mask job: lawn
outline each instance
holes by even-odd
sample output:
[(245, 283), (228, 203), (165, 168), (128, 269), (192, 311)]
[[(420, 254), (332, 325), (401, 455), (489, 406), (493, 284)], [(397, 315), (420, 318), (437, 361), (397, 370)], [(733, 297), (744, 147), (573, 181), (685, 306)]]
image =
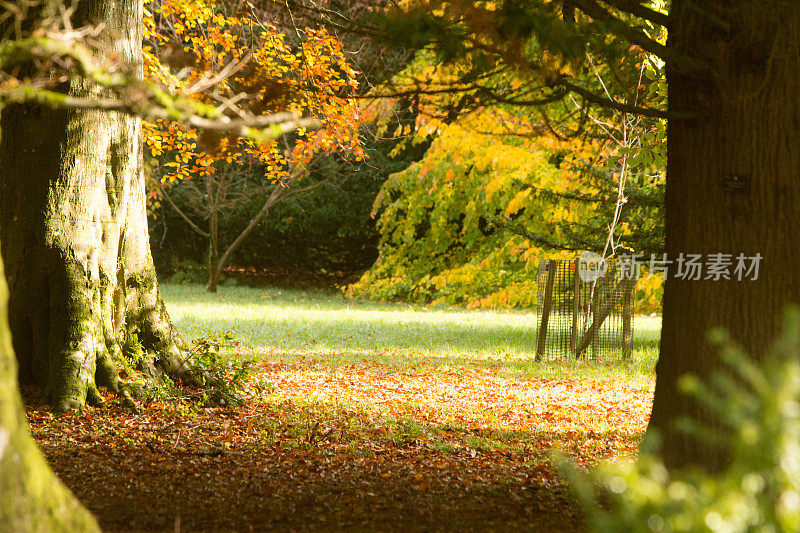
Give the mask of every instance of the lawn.
[(32, 432), (58, 474), (110, 531), (296, 530), (457, 531), (581, 530), (582, 516), (550, 457), (557, 448), (585, 467), (604, 459), (625, 460), (635, 454), (652, 403), (653, 373), (660, 320), (636, 317), (632, 362), (535, 361), (535, 316), (530, 313), (353, 302), (328, 293), (227, 287), (212, 295), (195, 285), (165, 285), (162, 289), (170, 314), (186, 339), (232, 331), (238, 343), (228, 355), (257, 361), (243, 407), (207, 407), (184, 398), (153, 398), (134, 414), (111, 396), (105, 407), (53, 418), (46, 409), (28, 409)]
[(621, 364), (618, 360), (589, 363), (572, 361), (543, 364), (533, 364), (536, 347), (536, 315), (528, 311), (467, 310), (462, 308), (357, 302), (335, 294), (320, 292), (222, 287), (217, 294), (208, 293), (199, 285), (168, 285), (161, 287), (171, 316), (185, 336), (198, 337), (230, 330), (242, 344), (252, 348), (256, 355), (278, 361), (301, 361), (329, 368), (360, 366), (396, 371), (423, 369), (430, 371), (475, 367), (495, 369), (501, 377), (532, 378), (536, 377), (605, 379), (614, 378), (652, 382), (661, 324), (661, 318), (635, 317), (632, 363)]

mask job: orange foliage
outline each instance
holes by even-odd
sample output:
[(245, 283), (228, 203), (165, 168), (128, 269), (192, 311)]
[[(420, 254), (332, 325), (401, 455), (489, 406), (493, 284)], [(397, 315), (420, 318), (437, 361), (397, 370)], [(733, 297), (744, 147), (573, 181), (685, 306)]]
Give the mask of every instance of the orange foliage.
[(144, 36), (147, 44), (143, 47), (144, 73), (147, 78), (222, 111), (236, 106), (256, 115), (288, 111), (319, 118), (323, 126), (315, 131), (298, 131), (294, 144), (281, 146), (278, 140), (259, 142), (230, 133), (187, 130), (175, 121), (163, 120), (144, 124), (144, 140), (151, 156), (160, 158), (162, 171), (159, 177), (162, 182), (212, 175), (218, 171), (217, 163), (242, 164), (249, 161), (263, 163), (266, 177), (274, 182), (286, 180), (291, 172), (308, 163), (317, 153), (340, 150), (359, 160), (364, 157), (357, 130), (364, 117), (352, 97), (357, 88), (356, 73), (349, 64), (341, 43), (324, 30), (303, 29), (303, 41), (292, 43), (273, 26), (262, 21), (250, 12), (229, 13), (232, 9), (213, 0), (145, 0)]

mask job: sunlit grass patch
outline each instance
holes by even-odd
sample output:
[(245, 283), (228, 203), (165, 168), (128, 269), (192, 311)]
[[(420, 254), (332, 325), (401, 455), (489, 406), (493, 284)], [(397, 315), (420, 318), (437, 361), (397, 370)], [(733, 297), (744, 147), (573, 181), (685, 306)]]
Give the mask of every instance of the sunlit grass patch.
[(228, 330), (233, 332), (243, 347), (248, 347), (256, 355), (275, 362), (299, 361), (308, 368), (348, 369), (354, 368), (393, 372), (418, 370), (444, 372), (473, 368), (510, 378), (550, 378), (639, 379), (651, 383), (660, 332), (660, 318), (639, 317), (635, 319), (632, 362), (623, 362), (618, 360), (584, 361), (565, 360), (537, 364), (533, 362), (536, 349), (536, 314), (523, 311), (471, 310), (457, 308), (357, 302), (329, 293), (265, 288), (221, 287), (217, 294), (206, 293), (201, 285), (167, 285), (162, 289), (170, 314), (184, 335), (197, 337)]

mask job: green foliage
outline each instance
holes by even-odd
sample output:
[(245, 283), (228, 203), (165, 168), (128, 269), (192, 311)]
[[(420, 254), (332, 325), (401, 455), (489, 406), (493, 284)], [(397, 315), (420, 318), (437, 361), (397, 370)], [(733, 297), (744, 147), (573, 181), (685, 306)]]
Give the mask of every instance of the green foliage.
[[(191, 259), (184, 259), (175, 264), (172, 269), (172, 275), (168, 278), (171, 283), (187, 284), (194, 283), (205, 283), (208, 279), (208, 272), (207, 267)], [(218, 281), (218, 285), (222, 286), (231, 285), (235, 285), (238, 283), (236, 278), (230, 278), (223, 274)]]
[(193, 340), (193, 348), (189, 353), (195, 373), (204, 383), (201, 399), (204, 404), (231, 406), (241, 405), (243, 393), (253, 372), (254, 359), (238, 360), (230, 355), (222, 354), (221, 350), (237, 346), (232, 332), (227, 331), (220, 334), (213, 334)]
[[(253, 232), (249, 245), (236, 254), (235, 262), (238, 266), (272, 270), (286, 270), (309, 274), (320, 279), (345, 279), (368, 268), (376, 260), (378, 236), (374, 219), (370, 216), (372, 203), (389, 174), (406, 168), (410, 163), (406, 153), (390, 158), (389, 153), (397, 141), (373, 140), (366, 145), (367, 161), (351, 163), (335, 155), (320, 158), (311, 165), (309, 176), (297, 184), (298, 188), (312, 187), (303, 193), (291, 194), (273, 208), (269, 219)], [(240, 224), (235, 217), (250, 215), (243, 210), (230, 218), (232, 225)]]
[(541, 2), (528, 2), (510, 1), (484, 4), (476, 2), (453, 4), (438, 2), (408, 3), (405, 7), (388, 10), (388, 16), (378, 15), (375, 20), (376, 28), (385, 41), (395, 46), (416, 49), (432, 47), (442, 63), (451, 63), (459, 60), (480, 63), (480, 59), (486, 55), (486, 47), (475, 46), (473, 41), (502, 41), (508, 49), (502, 51), (507, 59), (516, 59), (513, 49), (522, 48), (530, 41), (538, 43), (540, 47), (566, 60), (579, 58), (586, 49), (585, 39), (572, 24), (565, 23), (558, 12)]
[(121, 346), (125, 361), (130, 361), (134, 366), (138, 366), (142, 363), (146, 356), (146, 352), (139, 338), (139, 327), (135, 327), (128, 331)]
[[(720, 345), (722, 358), (730, 371), (714, 375), (711, 385), (704, 384), (694, 377), (686, 378), (681, 385), (724, 423), (724, 430), (714, 431), (685, 421), (683, 427), (698, 438), (715, 442), (730, 452), (731, 462), (719, 475), (710, 475), (697, 470), (687, 470), (670, 473), (654, 454), (644, 452), (637, 463), (604, 467), (588, 480), (571, 468), (570, 476), (588, 514), (593, 529), (601, 532), (662, 531), (681, 531), (742, 532), (746, 531), (793, 532), (800, 530), (800, 345), (800, 310), (792, 309), (787, 314), (784, 330), (764, 362), (757, 365), (723, 334), (717, 332), (712, 337)], [(600, 483), (611, 498), (611, 509), (605, 512), (597, 503), (591, 481)]]
[[(186, 361), (189, 361), (196, 380), (195, 386), (187, 387), (179, 386), (166, 375), (148, 384), (143, 391), (144, 400), (152, 400), (167, 401), (178, 398), (187, 398), (204, 405), (227, 406), (238, 406), (242, 404), (244, 392), (251, 380), (255, 360), (238, 358), (227, 352), (239, 345), (232, 332), (227, 331), (220, 333), (214, 333), (192, 340), (192, 348), (186, 353)], [(263, 386), (255, 383), (257, 389)]]
[(208, 277), (208, 273), (206, 267), (198, 262), (190, 259), (184, 259), (178, 263), (175, 267), (174, 273), (170, 276), (169, 281), (173, 283), (202, 283), (206, 281)]
[(375, 202), (373, 210), (380, 215), (378, 226), (381, 235), (380, 256), (371, 270), (347, 290), (348, 296), (384, 300), (406, 300), (423, 303), (469, 304), (479, 306), (494, 302), (510, 305), (529, 306), (535, 299), (535, 275), (538, 253), (523, 237), (496, 230), (492, 221), (506, 214), (538, 226), (553, 208), (542, 202), (531, 201), (524, 183), (532, 181), (554, 183), (560, 172), (539, 153), (532, 153), (524, 147), (503, 143), (488, 136), (471, 134), (467, 129), (453, 124), (436, 140), (422, 161), (389, 178)]

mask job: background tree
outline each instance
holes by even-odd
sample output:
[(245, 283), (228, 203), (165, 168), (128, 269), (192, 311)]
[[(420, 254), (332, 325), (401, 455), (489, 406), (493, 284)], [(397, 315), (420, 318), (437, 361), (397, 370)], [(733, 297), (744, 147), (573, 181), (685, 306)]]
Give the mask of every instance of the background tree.
[[(150, 3), (152, 14), (145, 18), (145, 70), (149, 77), (188, 95), (197, 94), (199, 88), (213, 85), (213, 89), (199, 96), (204, 102), (223, 108), (233, 101), (252, 110), (275, 112), (287, 110), (311, 114), (320, 119), (322, 128), (312, 131), (300, 131), (292, 140), (257, 142), (225, 133), (184, 131), (176, 124), (165, 121), (145, 125), (145, 135), (156, 185), (152, 194), (163, 194), (170, 205), (197, 234), (208, 241), (208, 291), (215, 292), (220, 277), (231, 256), (274, 206), (288, 193), (297, 193), (296, 183), (306, 177), (308, 164), (321, 152), (341, 150), (357, 161), (364, 157), (358, 134), (363, 114), (352, 98), (357, 88), (356, 76), (343, 51), (343, 45), (324, 30), (294, 28), (297, 35), (294, 44), (273, 26), (263, 23), (267, 15), (245, 4), (235, 5), (193, 1), (171, 0)], [(227, 244), (220, 240), (220, 218), (259, 197), (262, 205)], [(169, 191), (177, 181), (189, 181), (182, 194), (183, 208), (174, 202)], [(171, 75), (165, 65), (171, 63), (174, 69), (188, 64), (194, 66), (187, 76)], [(195, 223), (186, 212), (200, 216), (202, 223)]]
[(475, 116), (447, 127), (433, 143), (423, 159), (391, 177), (384, 185), (374, 205), (381, 237), (380, 254), (374, 266), (355, 284), (348, 288), (348, 295), (385, 300), (408, 300), (426, 303), (466, 304), (472, 307), (504, 305), (530, 306), (535, 302), (535, 271), (540, 250), (530, 245), (524, 237), (497, 231), (491, 221), (497, 217), (523, 218), (529, 226), (543, 227), (547, 219), (555, 215), (554, 205), (532, 199), (524, 184), (532, 180), (541, 185), (553, 185), (563, 176), (544, 153), (537, 151), (538, 140), (505, 143), (498, 138), (475, 132), (473, 128), (486, 123), (486, 116)]
[[(670, 465), (693, 463), (716, 469), (727, 460), (719, 448), (673, 432), (672, 421), (683, 416), (715, 422), (701, 407), (681, 394), (676, 385), (679, 376), (689, 372), (709, 380), (719, 365), (713, 349), (705, 341), (706, 332), (713, 327), (727, 327), (753, 357), (759, 360), (776, 332), (781, 309), (798, 298), (800, 279), (790, 257), (797, 223), (798, 166), (796, 162), (798, 103), (791, 96), (798, 79), (798, 15), (793, 3), (776, 0), (756, 4), (750, 0), (721, 0), (699, 4), (686, 0), (673, 0), (668, 13), (660, 5), (628, 0), (579, 0), (567, 2), (511, 1), (495, 3), (464, 3), (439, 1), (410, 3), (382, 26), (386, 33), (399, 39), (412, 34), (420, 48), (432, 43), (444, 61), (470, 61), (478, 71), (455, 82), (449, 91), (476, 90), (484, 102), (501, 99), (518, 103), (545, 103), (572, 95), (583, 97), (588, 104), (668, 119), (666, 197), (666, 251), (674, 261), (683, 253), (761, 255), (764, 270), (756, 281), (669, 278), (665, 285), (662, 341), (651, 427), (664, 433), (664, 455)], [(592, 90), (587, 79), (591, 66), (585, 59), (587, 52), (611, 65), (634, 45), (665, 62), (670, 99), (667, 111), (628, 104)], [(481, 74), (500, 66), (528, 72), (530, 83), (523, 88), (493, 87), (482, 82)], [(670, 28), (666, 45), (652, 35), (653, 27)]]
[[(181, 351), (159, 293), (149, 247), (142, 164), (141, 114), (151, 119), (179, 118), (188, 126), (235, 130), (257, 136), (256, 127), (270, 126), (268, 133), (259, 135), (263, 141), (300, 126), (313, 126), (317, 121), (297, 120), (294, 113), (256, 116), (242, 112), (234, 118), (198, 102), (178, 98), (141, 80), (142, 9), (138, 2), (79, 2), (73, 10), (58, 10), (58, 4), (23, 4), (16, 19), (4, 19), (0, 101), (12, 103), (2, 109), (0, 151), (0, 239), (10, 287), (10, 324), (19, 363), (20, 381), (41, 386), (42, 400), (60, 411), (99, 401), (98, 385), (126, 394), (128, 389), (118, 374), (136, 369), (156, 378), (165, 373), (191, 380), (198, 380)], [(62, 31), (54, 32), (34, 26), (43, 10), (59, 14)], [(91, 35), (95, 50), (83, 45)], [(105, 68), (98, 67), (95, 57), (104, 63)]]
[[(374, 220), (369, 217), (371, 204), (381, 183), (389, 173), (408, 165), (404, 161), (425, 150), (421, 145), (389, 155), (398, 140), (409, 133), (399, 131), (397, 125), (414, 113), (410, 99), (399, 99), (391, 103), (384, 101), (379, 106), (386, 111), (379, 121), (361, 124), (360, 137), (370, 161), (362, 162), (352, 154), (324, 151), (315, 155), (313, 164), (302, 173), (303, 183), (295, 187), (276, 189), (272, 183), (262, 179), (264, 165), (247, 170), (251, 163), (215, 165), (229, 169), (242, 169), (225, 180), (226, 171), (204, 176), (198, 180), (178, 180), (163, 184), (170, 196), (151, 201), (151, 227), (157, 268), (166, 273), (180, 272), (179, 279), (197, 279), (200, 274), (195, 263), (206, 263), (207, 249), (198, 250), (196, 234), (212, 237), (207, 224), (212, 220), (210, 204), (224, 206), (217, 216), (219, 242), (240, 242), (240, 228), (249, 228), (252, 233), (245, 246), (231, 252), (226, 262), (236, 268), (247, 267), (282, 283), (287, 280), (300, 281), (313, 278), (326, 284), (367, 268), (377, 253)], [(358, 31), (365, 19), (388, 3), (381, 0), (343, 4), (334, 2), (239, 3), (216, 5), (215, 9), (244, 21), (250, 18), (271, 21), (271, 32), (279, 34), (285, 48), (298, 57), (315, 53), (314, 47), (307, 47), (309, 27), (320, 29), (331, 39), (341, 43), (334, 54), (318, 54), (317, 68), (323, 68), (337, 57), (354, 66), (348, 98), (359, 99), (361, 110), (375, 107), (373, 89), (403, 66), (411, 55), (403, 49), (388, 47), (375, 36)], [(319, 75), (314, 83), (291, 88), (291, 80), (310, 76), (310, 68), (283, 75), (278, 88), (289, 98), (322, 100), (330, 89)], [(182, 35), (168, 47), (151, 46), (163, 62), (171, 62), (176, 55), (167, 51), (190, 39), (185, 24), (181, 24)], [(219, 185), (225, 184), (225, 194), (211, 195), (203, 183), (210, 179)], [(259, 214), (267, 201), (273, 205), (269, 219), (263, 219)], [(172, 24), (160, 23), (158, 34), (173, 35)], [(285, 195), (275, 203), (269, 199), (272, 191)], [(166, 167), (157, 172), (170, 177), (175, 175)], [(236, 27), (248, 28), (247, 24), (237, 24), (228, 32), (237, 34)], [(158, 157), (164, 163), (175, 165), (175, 160)], [(195, 226), (194, 236), (184, 230)], [(358, 118), (363, 121), (368, 113), (362, 112)], [(215, 195), (226, 200), (212, 202)], [(258, 216), (262, 223), (250, 224)], [(211, 66), (220, 71), (225, 65)], [(354, 110), (354, 101), (347, 103)]]
[[(370, 216), (373, 202), (387, 176), (408, 166), (413, 154), (388, 155), (398, 139), (375, 137), (376, 128), (368, 123), (361, 128), (365, 159), (355, 163), (351, 158), (322, 154), (316, 156), (308, 166), (301, 182), (289, 188), (282, 187), (283, 197), (270, 208), (269, 216), (254, 228), (247, 241), (231, 254), (228, 264), (238, 280), (248, 284), (266, 281), (280, 285), (300, 285), (329, 286), (333, 283), (350, 282), (373, 264), (377, 256), (378, 235), (375, 229), (375, 219)], [(204, 193), (198, 185), (204, 180), (192, 179), (173, 183), (169, 190), (169, 198), (163, 197), (158, 205), (151, 201), (151, 242), (157, 270), (176, 282), (207, 280), (204, 266), (208, 251), (189, 224), (170, 204), (169, 199), (201, 229), (207, 212), (202, 206), (199, 211), (192, 207)], [(238, 186), (229, 191), (231, 202), (226, 205), (219, 222), (219, 242), (233, 242), (258, 214), (276, 186), (264, 179), (263, 172), (242, 166)]]

